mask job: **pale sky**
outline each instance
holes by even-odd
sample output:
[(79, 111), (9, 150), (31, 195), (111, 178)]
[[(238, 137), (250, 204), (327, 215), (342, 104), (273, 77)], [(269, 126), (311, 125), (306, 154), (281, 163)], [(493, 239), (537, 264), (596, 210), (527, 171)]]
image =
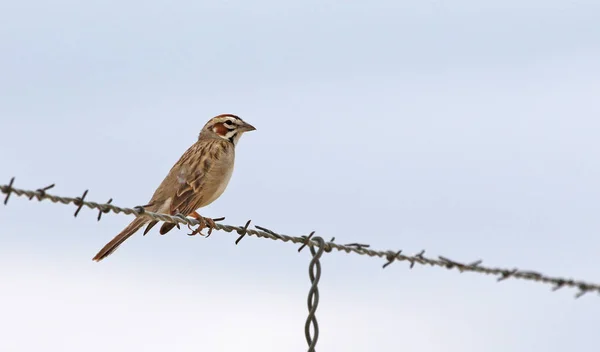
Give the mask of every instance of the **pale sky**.
[[(317, 234), (340, 243), (364, 242), (376, 249), (440, 255), (466, 262), (482, 259), (485, 265), (523, 269), (594, 282), (600, 281), (600, 218), (597, 211), (600, 198), (600, 4), (597, 0), (419, 1), (174, 1), (0, 1), (0, 184), (16, 177), (15, 187), (35, 189), (56, 182), (55, 194), (77, 196), (89, 188), (88, 199), (125, 206), (144, 205), (172, 165), (195, 139), (208, 118), (221, 113), (236, 113), (258, 129), (243, 136), (237, 148), (235, 172), (224, 195), (199, 213), (213, 217), (225, 216), (228, 224), (241, 225), (247, 220), (289, 235)], [(184, 229), (160, 237), (156, 228), (146, 236), (135, 235), (106, 260), (92, 263), (92, 256), (133, 218), (109, 213), (98, 223), (95, 211), (84, 209), (73, 219), (74, 208), (13, 197), (0, 214), (0, 352), (62, 351), (306, 351), (304, 332), (307, 309), (309, 251), (297, 252), (297, 245), (250, 237), (235, 246), (236, 235), (217, 231), (208, 239), (187, 236)], [(320, 290), (318, 351), (518, 352), (592, 350), (598, 343), (600, 296), (591, 294), (574, 301), (575, 290), (550, 291), (549, 286), (511, 279), (498, 284), (493, 277), (397, 263), (382, 271), (383, 260), (334, 252), (323, 257)]]

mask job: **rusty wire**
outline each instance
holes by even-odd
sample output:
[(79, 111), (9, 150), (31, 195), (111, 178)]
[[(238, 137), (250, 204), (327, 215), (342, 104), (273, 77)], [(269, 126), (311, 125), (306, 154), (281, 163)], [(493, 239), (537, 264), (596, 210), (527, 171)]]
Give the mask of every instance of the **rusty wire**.
[[(552, 291), (567, 287), (578, 290), (574, 298), (578, 298), (587, 293), (593, 292), (600, 293), (600, 284), (587, 282), (579, 280), (548, 276), (538, 272), (521, 270), (516, 268), (512, 269), (483, 266), (481, 259), (467, 264), (453, 260), (443, 256), (438, 256), (437, 259), (425, 256), (424, 250), (414, 255), (408, 255), (396, 250), (371, 250), (368, 245), (354, 243), (346, 245), (339, 244), (329, 241), (323, 247), (326, 252), (330, 252), (334, 249), (343, 252), (387, 259), (384, 268), (395, 262), (408, 262), (411, 269), (416, 264), (457, 270), (461, 272), (471, 272), (481, 274), (497, 276), (499, 281), (510, 279), (519, 279), (552, 285)], [(98, 210), (99, 214), (111, 212), (138, 216), (145, 216), (156, 220), (194, 226), (200, 223), (195, 219), (179, 215), (170, 215), (150, 212), (139, 206), (132, 208), (123, 208), (107, 203), (98, 203), (84, 200), (88, 190), (80, 197), (63, 197), (46, 193), (50, 187), (34, 190), (26, 190), (13, 187), (14, 177), (9, 184), (0, 186), (0, 191), (6, 195), (4, 205), (12, 194), (38, 200), (49, 200), (55, 203), (70, 204), (77, 206), (75, 217), (83, 206)], [(258, 230), (248, 228), (249, 222), (244, 226), (235, 226), (216, 223), (214, 229), (229, 232), (237, 232), (240, 236), (237, 243), (245, 236), (252, 236), (295, 243), (311, 247), (319, 247), (319, 243), (307, 236), (291, 236), (280, 234), (263, 227), (255, 226)]]

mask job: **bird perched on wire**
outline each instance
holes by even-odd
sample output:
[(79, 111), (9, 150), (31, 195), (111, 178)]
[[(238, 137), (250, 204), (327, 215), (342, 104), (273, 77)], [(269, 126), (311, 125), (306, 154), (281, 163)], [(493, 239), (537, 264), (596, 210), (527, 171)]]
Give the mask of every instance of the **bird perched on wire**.
[[(205, 226), (211, 229), (215, 226), (213, 219), (204, 218), (198, 214), (196, 210), (208, 205), (218, 198), (226, 189), (234, 168), (235, 147), (243, 133), (255, 130), (253, 126), (247, 123), (237, 116), (230, 114), (222, 114), (210, 119), (201, 130), (197, 141), (182, 155), (156, 190), (149, 203), (143, 207), (148, 211), (173, 215), (181, 214), (193, 217), (200, 221), (200, 226), (191, 234), (196, 234)], [(144, 235), (159, 221), (144, 217), (137, 217), (97, 253), (93, 260), (100, 261), (111, 254), (126, 240), (147, 223)], [(166, 222), (161, 227), (159, 232), (162, 236), (172, 229), (177, 224)]]

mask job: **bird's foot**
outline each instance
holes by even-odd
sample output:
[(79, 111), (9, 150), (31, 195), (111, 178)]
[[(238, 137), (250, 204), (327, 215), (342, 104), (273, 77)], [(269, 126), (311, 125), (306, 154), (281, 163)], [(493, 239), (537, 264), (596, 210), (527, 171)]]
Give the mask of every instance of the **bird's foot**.
[[(214, 219), (202, 217), (201, 215), (196, 212), (189, 215), (199, 221), (199, 223), (194, 230), (190, 224), (188, 227), (192, 232), (187, 235), (192, 236), (199, 234), (199, 235), (209, 237), (215, 227), (215, 221), (220, 221), (225, 219), (223, 218), (216, 218)], [(208, 233), (205, 235), (201, 232), (204, 228), (208, 228)]]

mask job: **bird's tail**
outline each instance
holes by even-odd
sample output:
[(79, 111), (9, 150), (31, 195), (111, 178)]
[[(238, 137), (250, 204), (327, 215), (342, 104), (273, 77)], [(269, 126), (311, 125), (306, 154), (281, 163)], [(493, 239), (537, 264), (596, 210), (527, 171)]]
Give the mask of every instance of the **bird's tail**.
[(120, 245), (137, 231), (146, 223), (151, 220), (144, 217), (137, 217), (125, 228), (114, 238), (103, 247), (96, 255), (93, 260), (97, 262), (105, 258), (114, 252)]

